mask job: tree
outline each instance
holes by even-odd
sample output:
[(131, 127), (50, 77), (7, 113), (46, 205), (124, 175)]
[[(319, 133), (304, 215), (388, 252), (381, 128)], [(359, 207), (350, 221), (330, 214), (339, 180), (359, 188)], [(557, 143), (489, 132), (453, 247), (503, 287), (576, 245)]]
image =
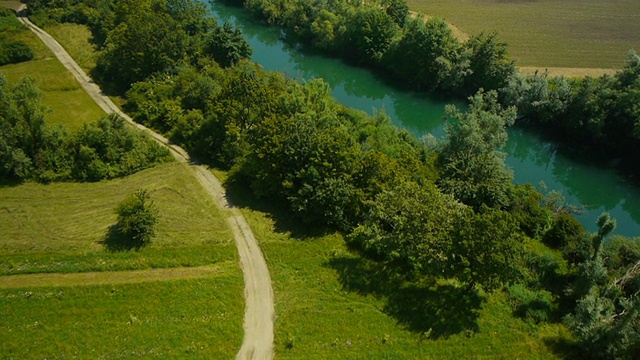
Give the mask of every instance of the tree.
[(116, 16), (121, 18), (121, 22), (108, 34), (103, 51), (98, 59), (96, 70), (102, 79), (113, 82), (122, 89), (127, 89), (134, 83), (145, 79), (154, 73), (165, 70), (181, 60), (185, 59), (191, 42), (183, 27), (169, 12), (163, 10), (161, 6), (152, 6), (146, 2), (127, 1), (118, 2), (119, 8), (116, 9)]
[(352, 59), (360, 63), (369, 64), (375, 64), (379, 63), (398, 31), (398, 27), (390, 16), (385, 12), (380, 9), (367, 7), (358, 9), (350, 20), (353, 23), (348, 27), (346, 35), (347, 40), (345, 43), (348, 52), (352, 53)]
[(458, 68), (458, 54), (460, 45), (445, 21), (439, 18), (432, 18), (425, 22), (423, 17), (409, 19), (402, 32), (402, 37), (392, 44), (386, 59), (387, 67), (410, 84), (420, 89), (431, 90), (445, 87), (450, 88), (456, 87), (446, 83), (448, 83), (455, 69), (464, 74), (464, 70)]
[(235, 65), (242, 59), (248, 58), (252, 55), (252, 50), (250, 46), (244, 38), (239, 28), (234, 29), (230, 23), (225, 22), (222, 27), (216, 27), (206, 35), (205, 44), (205, 52), (212, 55), (213, 59), (223, 67), (227, 67)]
[(580, 290), (583, 294), (578, 301), (574, 311), (565, 317), (565, 322), (576, 337), (583, 358), (596, 359), (608, 358), (623, 359), (636, 359), (640, 351), (640, 297), (637, 290), (628, 291), (627, 286), (637, 280), (640, 273), (640, 260), (630, 266), (624, 275), (616, 279), (611, 280), (608, 276), (608, 270), (603, 261), (602, 256), (603, 241), (615, 228), (616, 222), (610, 218), (609, 213), (602, 213), (597, 222), (599, 229), (592, 242), (593, 256), (578, 266), (578, 277), (571, 290), (574, 294)]
[(506, 85), (509, 78), (514, 74), (515, 70), (514, 61), (507, 58), (507, 44), (497, 40), (497, 33), (493, 32), (489, 34), (480, 33), (479, 35), (473, 36), (464, 44), (464, 48), (469, 51), (470, 71), (465, 80), (465, 86), (467, 93), (473, 93), (482, 88), (486, 91), (499, 89)]
[(451, 197), (440, 193), (436, 187), (431, 184), (422, 186), (410, 181), (400, 181), (387, 190), (381, 191), (369, 205), (369, 210), (363, 223), (352, 231), (347, 240), (355, 245), (367, 255), (382, 262), (395, 266), (409, 273), (432, 276), (452, 275), (449, 270), (456, 259), (451, 258), (451, 237), (455, 224), (469, 215), (468, 208)]
[(470, 102), (469, 109), (464, 114), (454, 107), (448, 107), (447, 111), (448, 117), (454, 119), (444, 127), (449, 141), (441, 149), (438, 161), (442, 170), (438, 183), (445, 193), (453, 194), (460, 201), (478, 210), (484, 205), (493, 208), (505, 208), (509, 203), (509, 195), (513, 175), (504, 162), (506, 155), (498, 150), (505, 145), (508, 138), (505, 126), (512, 125), (515, 119), (515, 108), (503, 109), (497, 101), (497, 93), (493, 91), (487, 93), (481, 92), (469, 98)]
[(409, 8), (405, 0), (385, 0), (382, 5), (386, 7), (386, 12), (394, 21), (399, 27), (404, 27), (407, 18), (409, 14)]
[(461, 281), (467, 284), (467, 289), (471, 289), (478, 283), (488, 290), (493, 290), (505, 283), (512, 283), (521, 278), (523, 267), (521, 263), (523, 248), (521, 238), (517, 231), (518, 225), (509, 213), (494, 209), (490, 209), (483, 205), (479, 213), (459, 218), (453, 233), (451, 255), (452, 273)]
[(116, 208), (115, 212), (118, 216), (116, 227), (116, 231), (118, 234), (119, 246), (127, 248), (139, 248), (149, 244), (155, 235), (155, 226), (158, 220), (158, 212), (154, 202), (150, 198), (148, 191), (141, 189), (127, 196)]

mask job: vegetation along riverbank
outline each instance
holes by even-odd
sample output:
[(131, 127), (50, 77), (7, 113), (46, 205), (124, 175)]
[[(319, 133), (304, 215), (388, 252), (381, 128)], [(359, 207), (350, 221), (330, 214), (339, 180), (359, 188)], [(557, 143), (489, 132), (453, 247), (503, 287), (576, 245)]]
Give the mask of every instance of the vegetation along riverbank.
[[(611, 108), (588, 108), (603, 113), (602, 125), (613, 119), (607, 116), (613, 109), (623, 109), (616, 132), (633, 122), (633, 115), (623, 112), (634, 93), (639, 71), (632, 54), (628, 67), (613, 77), (591, 80), (552, 80), (542, 76), (518, 77), (502, 43), (493, 35), (477, 35), (464, 45), (457, 42), (442, 20), (416, 21), (407, 18), (407, 4), (397, 1), (366, 6), (334, 1), (315, 12), (317, 2), (272, 3), (259, 11), (266, 14), (289, 13), (293, 30), (318, 42), (316, 35), (343, 28), (352, 45), (346, 56), (377, 68), (394, 58), (399, 67), (387, 70), (409, 79), (409, 66), (425, 72), (410, 81), (419, 88), (469, 95), (468, 110), (450, 109), (446, 143), (431, 149), (409, 134), (392, 126), (383, 112), (372, 116), (336, 104), (322, 79), (298, 83), (281, 74), (266, 72), (246, 59), (252, 53), (237, 28), (215, 25), (201, 3), (178, 0), (128, 1), (95, 0), (59, 7), (34, 0), (29, 3), (32, 18), (44, 26), (69, 21), (88, 25), (99, 52), (93, 75), (108, 89), (125, 98), (125, 108), (135, 120), (164, 133), (202, 161), (228, 172), (227, 184), (233, 201), (243, 207), (258, 235), (274, 273), (277, 305), (276, 354), (282, 357), (353, 357), (378, 353), (406, 357), (458, 357), (462, 356), (634, 358), (639, 352), (638, 241), (614, 236), (615, 221), (605, 214), (598, 220), (598, 233), (588, 234), (555, 197), (538, 194), (531, 186), (513, 184), (501, 150), (506, 140), (506, 127), (519, 120), (517, 113), (542, 124), (565, 107), (584, 98), (573, 91), (594, 91), (593, 101), (605, 101)], [(420, 38), (433, 39), (421, 65), (403, 63), (399, 52), (419, 49)], [(36, 160), (39, 149), (19, 140), (13, 147)], [(172, 316), (161, 313), (150, 318), (153, 325)], [(556, 103), (564, 81), (571, 89)], [(32, 172), (20, 179), (40, 180), (39, 172)], [(308, 293), (316, 295), (305, 303), (299, 295)], [(515, 341), (513, 333), (523, 334), (527, 342)], [(322, 13), (323, 22), (307, 16)], [(626, 146), (636, 146), (632, 134)], [(133, 313), (132, 325), (142, 319)], [(381, 327), (357, 321), (364, 318)], [(15, 293), (5, 297), (22, 301)], [(330, 49), (334, 42), (319, 42)], [(357, 31), (371, 31), (360, 38)], [(246, 2), (258, 9), (258, 1)], [(93, 294), (73, 295), (87, 299)], [(309, 313), (319, 320), (311, 323)]]

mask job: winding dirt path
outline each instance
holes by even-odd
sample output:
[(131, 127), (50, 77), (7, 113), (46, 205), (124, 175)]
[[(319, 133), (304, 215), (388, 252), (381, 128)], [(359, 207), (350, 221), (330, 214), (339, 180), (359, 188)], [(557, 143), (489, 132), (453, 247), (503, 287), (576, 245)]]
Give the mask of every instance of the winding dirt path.
[(166, 138), (135, 122), (118, 108), (84, 72), (56, 40), (47, 33), (33, 24), (25, 16), (19, 16), (20, 21), (26, 25), (50, 48), (58, 59), (73, 75), (88, 94), (105, 112), (118, 114), (135, 127), (150, 134), (157, 141), (170, 149), (175, 158), (193, 172), (203, 187), (222, 209), (226, 210), (228, 217), (228, 222), (233, 231), (236, 244), (240, 257), (240, 262), (244, 276), (246, 302), (244, 324), (244, 339), (240, 350), (235, 359), (249, 359), (260, 360), (273, 358), (274, 322), (275, 315), (274, 306), (274, 299), (270, 276), (267, 265), (262, 252), (247, 222), (239, 210), (231, 205), (227, 200), (225, 191), (219, 180), (204, 166), (193, 164), (187, 152), (181, 148), (169, 142)]

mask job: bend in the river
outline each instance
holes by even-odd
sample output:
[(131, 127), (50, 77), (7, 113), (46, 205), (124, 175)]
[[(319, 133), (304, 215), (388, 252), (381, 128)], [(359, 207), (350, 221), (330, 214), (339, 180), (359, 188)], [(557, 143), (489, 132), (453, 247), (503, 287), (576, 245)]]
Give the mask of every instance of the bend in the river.
[[(298, 46), (283, 41), (281, 30), (264, 26), (254, 21), (245, 10), (212, 2), (212, 15), (220, 20), (238, 25), (254, 50), (253, 60), (268, 70), (279, 71), (290, 77), (299, 79), (322, 78), (333, 88), (333, 96), (342, 104), (371, 113), (376, 109), (383, 109), (391, 118), (394, 124), (409, 131), (419, 137), (429, 132), (440, 138), (443, 134), (443, 124), (444, 105), (451, 100), (431, 98), (424, 94), (400, 90), (386, 84), (368, 70), (347, 65), (340, 60), (307, 53)], [(542, 181), (551, 189), (561, 190), (569, 204), (588, 206), (588, 212), (578, 217), (588, 231), (596, 231), (595, 221), (602, 212), (609, 211), (618, 222), (616, 233), (628, 236), (640, 236), (640, 189), (631, 184), (613, 170), (578, 162), (563, 155), (556, 146), (525, 130), (515, 128), (510, 130), (510, 140), (505, 150), (508, 154), (507, 163), (514, 170), (516, 182), (537, 185)]]

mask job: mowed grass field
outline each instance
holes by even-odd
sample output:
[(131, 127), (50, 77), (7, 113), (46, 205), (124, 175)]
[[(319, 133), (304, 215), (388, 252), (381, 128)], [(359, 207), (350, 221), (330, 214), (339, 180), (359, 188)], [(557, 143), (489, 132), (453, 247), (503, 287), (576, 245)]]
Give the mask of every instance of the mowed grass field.
[[(51, 123), (63, 124), (71, 130), (81, 127), (85, 123), (94, 121), (104, 116), (103, 110), (87, 95), (74, 78), (55, 57), (51, 51), (41, 42), (39, 38), (25, 27), (25, 31), (17, 35), (16, 39), (24, 40), (35, 52), (35, 60), (16, 64), (0, 66), (0, 71), (7, 79), (10, 84), (15, 84), (23, 78), (28, 76), (34, 78), (43, 93), (42, 104), (46, 106), (49, 110), (46, 117), (47, 121)], [(59, 25), (52, 28), (59, 36), (74, 39), (72, 47), (80, 57), (84, 59), (80, 66), (90, 66), (95, 63), (95, 53), (92, 48), (88, 46), (83, 50), (79, 50), (81, 43), (88, 43), (89, 35), (87, 27)]]
[(492, 295), (468, 296), (452, 284), (442, 283), (413, 286), (388, 276), (380, 266), (348, 251), (340, 234), (332, 234), (300, 238), (295, 230), (287, 230), (281, 219), (246, 207), (243, 212), (259, 241), (268, 263), (274, 287), (277, 317), (275, 330), (276, 358), (281, 359), (554, 359), (563, 357), (563, 341), (570, 341), (570, 335), (562, 324), (533, 325), (513, 316), (513, 309), (504, 293), (498, 292)]
[(425, 13), (429, 15), (442, 17), (468, 34), (497, 31), (500, 39), (507, 42), (509, 46), (509, 53), (517, 62), (519, 66), (585, 68), (622, 68), (626, 60), (627, 53), (631, 48), (640, 51), (640, 1), (634, 0), (446, 0), (438, 1), (416, 0), (406, 0), (411, 9)]
[[(22, 274), (27, 273), (107, 271), (208, 265), (223, 261), (236, 260), (236, 251), (225, 218), (211, 201), (186, 167), (177, 163), (167, 163), (124, 178), (94, 183), (57, 183), (45, 185), (33, 183), (0, 187), (0, 274)], [(109, 252), (102, 243), (106, 237), (109, 227), (116, 223), (115, 207), (124, 197), (140, 188), (146, 188), (159, 210), (159, 221), (156, 227), (157, 235), (152, 244), (139, 251)]]
[[(171, 162), (119, 179), (94, 183), (57, 183), (45, 185), (29, 182), (22, 184), (0, 186), (0, 353), (0, 359), (116, 359), (120, 358), (195, 359), (232, 359), (240, 346), (243, 334), (243, 279), (231, 233), (225, 219), (185, 165)], [(25, 76), (32, 76), (43, 91), (43, 104), (50, 108), (46, 121), (63, 124), (72, 130), (105, 115), (84, 92), (73, 78), (33, 34), (27, 31), (20, 34), (36, 51), (36, 60), (0, 68), (12, 85)], [(112, 252), (103, 245), (109, 229), (116, 222), (115, 207), (124, 197), (140, 188), (146, 188), (160, 213), (153, 244), (139, 250)], [(62, 25), (51, 29), (59, 39), (73, 39), (72, 46), (65, 46), (75, 56), (86, 57), (80, 63), (87, 71), (92, 65), (93, 49), (83, 49), (83, 43), (88, 43), (88, 33), (80, 27)]]
[[(223, 216), (184, 165), (171, 162), (119, 179), (94, 183), (58, 183), (46, 185), (32, 183), (0, 187), (0, 333), (4, 334), (0, 346), (0, 359), (111, 359), (140, 357), (163, 359), (232, 359), (242, 342), (243, 296), (243, 279), (231, 233)], [(140, 188), (147, 189), (159, 212), (156, 237), (151, 245), (138, 251), (111, 252), (101, 243), (116, 219), (113, 209), (128, 194)]]

